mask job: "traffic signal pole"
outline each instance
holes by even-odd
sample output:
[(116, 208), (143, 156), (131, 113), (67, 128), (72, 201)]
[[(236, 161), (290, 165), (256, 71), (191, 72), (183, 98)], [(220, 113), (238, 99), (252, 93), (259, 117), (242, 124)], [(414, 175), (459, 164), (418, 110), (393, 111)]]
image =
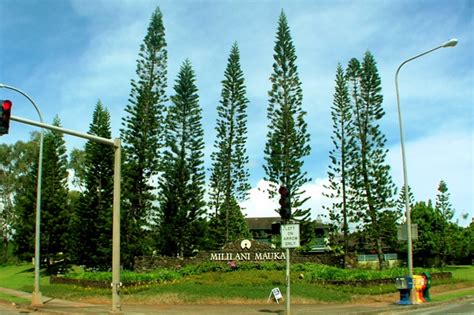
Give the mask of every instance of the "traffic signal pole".
[(89, 134), (85, 134), (80, 132), (52, 125), (23, 118), (14, 116), (11, 116), (11, 120), (30, 125), (59, 132), (70, 135), (82, 138), (115, 147), (116, 143), (115, 140), (110, 139), (97, 136)]
[[(113, 191), (113, 220), (112, 253), (112, 313), (121, 313), (120, 290), (121, 285), (120, 278), (120, 205), (121, 183), (121, 142), (118, 137), (114, 140), (89, 134), (86, 134), (56, 126), (14, 116), (11, 116), (11, 120), (26, 124), (67, 134), (100, 143), (112, 146), (114, 147), (114, 168)], [(36, 288), (39, 288), (39, 278), (35, 278), (35, 291), (36, 293)], [(39, 266), (39, 261), (35, 263), (35, 271)], [(41, 304), (41, 293), (36, 297), (40, 299), (38, 304)], [(33, 303), (35, 300), (35, 294), (33, 294)], [(39, 225), (39, 218), (35, 224)], [(39, 254), (34, 259), (39, 259)], [(39, 242), (39, 234), (36, 241)], [(42, 147), (39, 151), (42, 152)], [(37, 248), (39, 252), (39, 245)], [(39, 166), (41, 168), (41, 162)], [(37, 254), (35, 249), (35, 255)]]
[[(43, 154), (44, 132), (41, 128), (40, 137), (38, 164), (37, 183), (36, 200), (35, 223), (35, 245), (34, 268), (34, 289), (32, 293), (32, 305), (42, 305), (42, 295), (40, 289), (40, 234), (41, 220), (42, 176)], [(42, 115), (38, 107), (32, 98), (27, 94), (21, 90), (14, 87), (3, 84), (0, 84), (0, 88), (5, 88), (16, 92), (28, 99), (35, 109), (39, 117), (40, 122), (43, 123)], [(9, 120), (14, 120), (12, 116)]]
[(120, 208), (121, 184), (120, 186), (121, 178), (121, 140), (117, 137), (114, 141), (114, 163), (113, 208), (113, 228), (112, 235), (113, 233), (112, 264), (112, 313), (121, 313), (120, 288), (122, 284), (120, 281)]
[(290, 249), (288, 248), (286, 248), (286, 275), (287, 289), (286, 308), (286, 315), (291, 315), (291, 314), (290, 305), (291, 307), (290, 296), (291, 296), (290, 291), (291, 278), (290, 277)]

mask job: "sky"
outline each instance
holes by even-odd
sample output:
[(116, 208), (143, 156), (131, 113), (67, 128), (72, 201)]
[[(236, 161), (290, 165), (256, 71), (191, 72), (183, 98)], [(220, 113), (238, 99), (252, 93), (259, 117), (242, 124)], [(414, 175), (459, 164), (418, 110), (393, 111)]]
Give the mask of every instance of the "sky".
[[(112, 134), (118, 138), (131, 87), (130, 81), (136, 78), (136, 59), (153, 12), (158, 6), (163, 13), (168, 53), (168, 95), (172, 94), (177, 72), (187, 57), (195, 70), (205, 133), (205, 165), (208, 170), (211, 165), (210, 157), (215, 139), (216, 107), (219, 101), (225, 67), (232, 43), (238, 42), (249, 102), (248, 113), (248, 151), (251, 189), (249, 199), (242, 204), (248, 217), (275, 216), (276, 201), (268, 200), (261, 190), (268, 184), (263, 179), (264, 149), (268, 124), (266, 116), (277, 21), (282, 9), (286, 14), (296, 50), (298, 70), (303, 90), (303, 108), (307, 113), (306, 119), (311, 137), (311, 155), (305, 159), (304, 169), (312, 179), (304, 188), (311, 197), (307, 204), (312, 210), (313, 219), (325, 213), (321, 206), (330, 203), (321, 194), (327, 179), (332, 130), (330, 113), (334, 92), (334, 82), (337, 63), (346, 66), (351, 57), (361, 60), (368, 49), (374, 55), (382, 81), (383, 104), (386, 114), (379, 123), (386, 137), (387, 159), (394, 182), (399, 187), (403, 186), (402, 166), (395, 86), (395, 71), (404, 60), (442, 44), (453, 37), (459, 40), (457, 47), (440, 49), (404, 65), (399, 76), (399, 84), (407, 162), (408, 182), (417, 201), (435, 200), (440, 179), (447, 183), (456, 219), (461, 226), (467, 226), (474, 215), (474, 46), (474, 1), (400, 0), (394, 1), (358, 0), (286, 0), (201, 0), (161, 1), (139, 0), (0, 0), (0, 83), (21, 89), (33, 98), (40, 109), (45, 122), (50, 123), (57, 114), (64, 128), (87, 133), (95, 104), (100, 99), (111, 113)], [(33, 120), (39, 119), (28, 99), (3, 87), (0, 91), (0, 98), (14, 101), (12, 115)], [(0, 142), (10, 144), (20, 140), (27, 140), (34, 127), (12, 121), (9, 134), (1, 137)], [(66, 135), (67, 148), (83, 148), (85, 141)]]

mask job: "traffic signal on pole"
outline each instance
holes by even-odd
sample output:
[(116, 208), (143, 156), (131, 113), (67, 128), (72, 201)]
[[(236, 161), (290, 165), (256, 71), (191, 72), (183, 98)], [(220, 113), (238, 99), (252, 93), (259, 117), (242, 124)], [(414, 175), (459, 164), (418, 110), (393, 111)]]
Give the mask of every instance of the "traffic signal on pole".
[(0, 100), (1, 104), (0, 111), (0, 135), (8, 134), (11, 111), (12, 103), (10, 100)]
[(281, 207), (280, 210), (280, 215), (283, 220), (288, 220), (292, 217), (291, 216), (290, 193), (287, 187), (283, 186), (281, 186), (278, 191), (280, 195), (280, 198), (279, 203)]

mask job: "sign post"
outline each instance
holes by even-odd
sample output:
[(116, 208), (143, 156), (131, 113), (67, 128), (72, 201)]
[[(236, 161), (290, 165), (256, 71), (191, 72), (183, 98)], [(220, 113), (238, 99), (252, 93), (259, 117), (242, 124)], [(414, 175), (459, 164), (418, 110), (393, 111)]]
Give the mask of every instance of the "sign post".
[(289, 248), (295, 248), (300, 246), (300, 228), (299, 224), (281, 224), (281, 247), (286, 249), (286, 277), (287, 287), (286, 310), (286, 315), (291, 315), (290, 306), (290, 282), (291, 284), (290, 275), (290, 253)]

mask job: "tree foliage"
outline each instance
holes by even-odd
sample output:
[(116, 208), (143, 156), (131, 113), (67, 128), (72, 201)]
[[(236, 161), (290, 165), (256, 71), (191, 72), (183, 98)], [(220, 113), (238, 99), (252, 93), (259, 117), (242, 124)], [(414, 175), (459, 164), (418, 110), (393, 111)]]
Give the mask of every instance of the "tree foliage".
[(307, 131), (307, 125), (305, 121), (306, 112), (302, 108), (302, 91), (296, 63), (296, 54), (286, 16), (282, 10), (279, 18), (274, 53), (273, 73), (270, 78), (272, 85), (269, 95), (269, 102), (267, 110), (268, 126), (267, 140), (264, 151), (266, 164), (264, 166), (265, 178), (270, 184), (269, 193), (270, 199), (275, 196), (280, 185), (287, 187), (290, 193), (293, 218), (302, 221), (303, 243), (310, 238), (309, 231), (310, 209), (304, 208), (304, 204), (310, 197), (303, 197), (304, 191), (301, 187), (310, 180), (303, 169), (304, 157), (309, 155), (310, 151), (309, 141), (310, 137)]
[(449, 200), (449, 195), (446, 182), (442, 181), (439, 184), (435, 205), (429, 200), (426, 202), (416, 202), (413, 207), (411, 213), (412, 223), (417, 224), (418, 228), (418, 239), (414, 240), (413, 245), (413, 250), (414, 262), (419, 265), (428, 266), (442, 266), (448, 264), (462, 264), (471, 263), (470, 258), (474, 251), (472, 246), (474, 237), (473, 230), (474, 224), (469, 227), (464, 228), (452, 221), (454, 210)]
[(22, 258), (28, 259), (33, 256), (34, 236), (34, 222), (36, 203), (36, 197), (39, 133), (32, 133), (30, 141), (25, 142), (19, 141), (11, 145), (4, 144), (0, 145), (0, 201), (2, 205), (0, 212), (0, 236), (2, 239), (3, 251), (3, 260), (7, 262), (10, 243), (14, 241), (16, 245), (14, 251), (16, 255)]
[(441, 180), (438, 187), (438, 193), (436, 197), (435, 209), (437, 213), (437, 215), (441, 218), (440, 223), (441, 236), (439, 240), (440, 244), (441, 263), (446, 264), (448, 256), (452, 251), (452, 242), (450, 239), (453, 235), (452, 233), (454, 228), (451, 221), (454, 215), (454, 211), (451, 204), (449, 200), (449, 196), (447, 184), (442, 180)]
[(418, 225), (418, 239), (413, 242), (413, 253), (415, 261), (419, 263), (422, 261), (423, 257), (434, 257), (438, 255), (440, 249), (439, 245), (439, 241), (441, 229), (441, 219), (435, 211), (431, 201), (426, 202), (416, 202), (411, 212), (412, 223)]
[[(70, 215), (70, 208), (68, 204), (68, 188), (67, 183), (68, 177), (66, 148), (62, 133), (55, 131), (49, 131), (45, 133), (44, 140), (43, 172), (42, 179), (41, 225), (41, 255), (50, 267), (50, 261), (56, 258), (60, 253), (64, 253), (68, 246), (69, 227)], [(53, 121), (53, 125), (60, 127), (60, 119), (56, 116)]]
[(86, 164), (86, 154), (83, 149), (73, 148), (70, 153), (69, 158), (69, 163), (68, 168), (73, 172), (72, 181), (73, 187), (83, 192), (86, 179), (85, 169), (84, 165)]
[[(405, 186), (403, 185), (400, 190), (399, 196), (397, 201), (396, 204), (396, 208), (398, 213), (404, 213), (406, 210), (406, 205)], [(410, 208), (413, 208), (415, 201), (415, 199), (412, 191), (410, 186), (408, 186), (408, 196), (409, 204)]]
[[(111, 266), (112, 232), (112, 209), (113, 193), (114, 149), (110, 146), (93, 141), (89, 141), (85, 144), (83, 169), (84, 179), (84, 191), (80, 196), (72, 222), (74, 234), (74, 246), (70, 249), (74, 251), (77, 263), (90, 267), (106, 269)], [(88, 133), (94, 135), (110, 139), (111, 137), (110, 122), (110, 114), (100, 101), (97, 101)]]
[(203, 130), (201, 123), (201, 109), (199, 103), (198, 91), (195, 82), (195, 75), (189, 60), (186, 60), (181, 67), (174, 88), (175, 94), (171, 98), (172, 104), (168, 109), (168, 114), (166, 120), (166, 148), (164, 152), (163, 167), (163, 174), (159, 181), (160, 197), (159, 228), (158, 245), (162, 254), (176, 256), (190, 255), (198, 246), (204, 232), (205, 203), (203, 199), (204, 191), (204, 180), (203, 151), (204, 147)]
[[(381, 81), (374, 57), (370, 52), (366, 52), (361, 65), (355, 58), (350, 61), (346, 72), (352, 95), (352, 103), (355, 134), (354, 132), (356, 148), (351, 155), (352, 163), (351, 175), (352, 201), (355, 210), (353, 214), (355, 221), (363, 224), (371, 237), (372, 241), (376, 243), (380, 266), (382, 266), (384, 259), (382, 247), (384, 225), (380, 224), (383, 212), (391, 210), (393, 206), (393, 197), (395, 193), (395, 187), (389, 173), (390, 167), (385, 161), (387, 151), (385, 147), (386, 139), (380, 129), (379, 121), (385, 115), (383, 107), (383, 97), (381, 93)], [(384, 218), (395, 217), (384, 213)]]
[(166, 98), (167, 74), (167, 54), (164, 28), (161, 11), (157, 8), (152, 15), (148, 30), (140, 49), (136, 72), (139, 81), (132, 80), (129, 103), (125, 109), (127, 116), (123, 118), (121, 136), (123, 140), (124, 158), (123, 182), (122, 241), (122, 256), (127, 266), (133, 265), (133, 257), (146, 253), (147, 235), (145, 227), (149, 226), (150, 217), (153, 215), (154, 209), (153, 203), (155, 199), (152, 182), (153, 177), (157, 176), (160, 169), (160, 159), (164, 136), (163, 125)]
[(14, 147), (12, 146), (1, 144), (0, 147), (0, 236), (1, 240), (0, 251), (0, 263), (8, 261), (9, 244), (13, 236), (14, 226), (16, 219), (13, 202), (15, 181), (13, 174), (15, 167), (13, 155)]
[(342, 230), (344, 243), (344, 252), (348, 253), (349, 219), (349, 196), (350, 192), (349, 177), (350, 164), (355, 162), (349, 158), (352, 150), (354, 150), (354, 130), (348, 86), (342, 66), (338, 64), (336, 72), (335, 89), (333, 104), (331, 108), (331, 114), (333, 125), (333, 134), (331, 138), (333, 144), (333, 148), (329, 154), (331, 164), (329, 165), (328, 176), (329, 185), (326, 188), (331, 192), (324, 195), (332, 200), (332, 205), (327, 208), (333, 231), (335, 234)]
[(247, 168), (248, 158), (246, 153), (247, 127), (247, 100), (243, 72), (240, 65), (240, 55), (237, 43), (232, 46), (222, 84), (221, 101), (217, 108), (218, 115), (216, 128), (217, 136), (214, 145), (215, 151), (211, 154), (212, 166), (210, 181), (210, 205), (215, 214), (212, 225), (216, 230), (215, 239), (222, 245), (240, 238), (250, 236), (242, 211), (237, 202), (245, 200), (250, 188), (248, 181), (249, 173)]

